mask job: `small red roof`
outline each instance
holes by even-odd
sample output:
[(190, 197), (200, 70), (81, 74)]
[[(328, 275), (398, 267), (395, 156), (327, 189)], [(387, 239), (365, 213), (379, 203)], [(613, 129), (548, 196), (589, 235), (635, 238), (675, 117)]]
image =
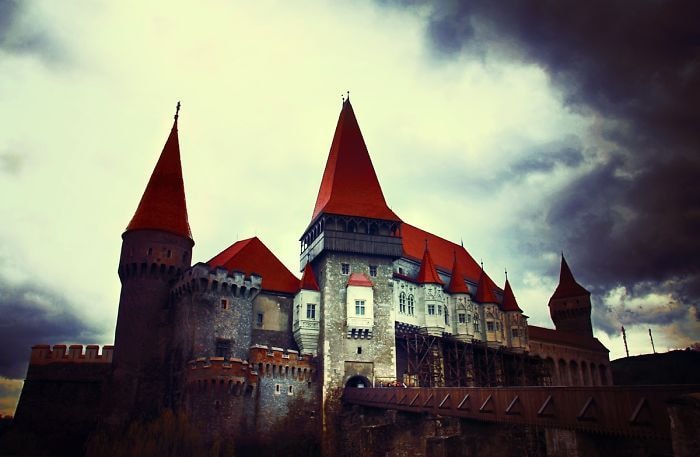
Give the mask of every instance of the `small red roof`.
[(207, 262), (211, 267), (220, 267), (230, 270), (240, 271), (248, 275), (254, 273), (262, 277), (262, 290), (294, 294), (299, 290), (300, 282), (256, 236), (245, 240), (238, 241)]
[(350, 286), (356, 286), (371, 287), (374, 285), (369, 278), (363, 273), (352, 273), (349, 278), (347, 285)]
[(512, 311), (523, 312), (519, 307), (511, 287), (507, 278), (506, 279), (504, 289), (501, 309), (504, 311)]
[(436, 270), (427, 245), (427, 240), (422, 260), (420, 265), (420, 269), (416, 279), (416, 282), (420, 284), (424, 284), (428, 283), (433, 284), (445, 284), (440, 278)]
[(311, 264), (307, 261), (300, 283), (300, 288), (306, 290), (320, 291), (319, 287), (312, 268), (311, 269)]
[(486, 274), (482, 270), (477, 287), (477, 291), (475, 299), (478, 303), (498, 303), (498, 300), (496, 296), (494, 286), (492, 286), (492, 282), (490, 282)]
[(590, 295), (590, 292), (578, 283), (576, 281), (563, 255), (562, 254), (560, 276), (559, 283), (555, 291), (550, 300), (555, 299), (574, 297), (585, 295)]
[(596, 338), (576, 333), (566, 332), (566, 331), (550, 329), (532, 325), (528, 325), (528, 335), (530, 342), (534, 341), (558, 344), (595, 351), (608, 352), (610, 351)]
[(364, 217), (396, 221), (401, 220), (387, 205), (349, 99), (343, 103), (313, 212), (312, 221), (322, 212), (343, 215)]
[[(479, 265), (464, 248), (458, 244), (451, 242), (433, 234), (404, 222), (401, 225), (401, 232), (403, 248), (403, 256), (417, 262), (421, 261), (425, 247), (425, 240), (427, 240), (430, 247), (430, 254), (436, 268), (447, 273), (452, 271), (455, 259), (455, 255), (461, 268), (463, 277), (468, 280), (476, 284), (479, 280), (482, 271)], [(487, 274), (485, 279), (495, 291), (499, 289)]]
[(451, 294), (468, 294), (469, 290), (465, 282), (464, 275), (462, 271), (461, 263), (457, 261), (457, 255), (455, 250), (454, 255), (454, 260), (452, 268), (452, 274), (447, 288), (447, 292)]
[(146, 229), (161, 230), (192, 239), (187, 212), (184, 186), (180, 156), (176, 115), (174, 124), (134, 215), (125, 231)]

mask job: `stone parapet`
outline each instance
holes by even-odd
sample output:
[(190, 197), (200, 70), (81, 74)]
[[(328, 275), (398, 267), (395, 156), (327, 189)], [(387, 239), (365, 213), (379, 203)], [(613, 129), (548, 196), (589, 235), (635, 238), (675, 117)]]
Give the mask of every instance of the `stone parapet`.
[(45, 345), (36, 345), (32, 347), (30, 359), (30, 365), (44, 365), (56, 363), (111, 363), (115, 346), (109, 345), (102, 346), (102, 353), (99, 352), (100, 345), (89, 345), (85, 346), (76, 344), (68, 346), (60, 344), (55, 346)]

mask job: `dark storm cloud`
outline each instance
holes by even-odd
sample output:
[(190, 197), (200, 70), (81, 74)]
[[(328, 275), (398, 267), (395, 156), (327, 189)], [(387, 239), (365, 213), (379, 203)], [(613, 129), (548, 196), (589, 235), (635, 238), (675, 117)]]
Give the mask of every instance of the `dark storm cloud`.
[(30, 1), (12, 0), (0, 0), (0, 51), (18, 55), (23, 54), (36, 55), (46, 62), (55, 63), (65, 57), (55, 39), (49, 35), (35, 17), (29, 17), (28, 12), (30, 5)]
[(31, 348), (34, 344), (55, 344), (76, 341), (95, 342), (99, 331), (77, 316), (64, 297), (38, 283), (12, 284), (0, 275), (0, 377), (15, 378), (24, 378)]
[[(547, 215), (545, 225), (524, 234), (523, 246), (566, 251), (590, 284), (596, 284), (601, 295), (622, 283), (634, 297), (645, 296), (634, 285), (650, 284), (669, 293), (686, 311), (700, 302), (700, 122), (700, 2), (694, 1), (499, 1), (444, 1), (379, 2), (415, 8), (426, 21), (427, 36), (437, 56), (448, 58), (461, 52), (480, 57), (519, 59), (542, 67), (571, 109), (598, 117), (602, 136), (614, 146), (600, 146), (608, 160), (567, 185), (548, 208), (530, 209)], [(547, 163), (535, 158), (529, 167), (547, 169)], [(639, 310), (628, 317), (642, 322), (649, 322)], [(596, 320), (607, 329), (619, 326), (603, 322), (604, 313)], [(669, 318), (680, 318), (683, 312), (668, 314)]]

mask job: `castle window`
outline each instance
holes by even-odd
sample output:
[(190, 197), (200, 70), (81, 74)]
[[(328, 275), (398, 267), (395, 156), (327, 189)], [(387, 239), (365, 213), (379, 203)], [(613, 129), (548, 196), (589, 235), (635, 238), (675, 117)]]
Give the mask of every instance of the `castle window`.
[(231, 339), (225, 339), (217, 338), (215, 344), (215, 356), (218, 357), (228, 358), (230, 356), (231, 344)]
[(359, 346), (357, 348), (357, 354), (362, 354), (362, 348), (363, 347)]
[(496, 327), (496, 330), (499, 331), (500, 329), (500, 323), (498, 322), (495, 323)]
[(281, 391), (281, 385), (279, 384), (275, 384), (275, 395), (280, 395)]
[(494, 325), (493, 321), (487, 321), (487, 331), (492, 332), (494, 331)]
[(409, 293), (407, 301), (408, 303), (408, 315), (413, 316), (414, 314), (414, 297), (411, 293), (410, 295)]
[(428, 304), (427, 306), (427, 310), (429, 315), (434, 315), (435, 313), (435, 308), (434, 304)]
[(257, 318), (256, 322), (257, 326), (263, 326), (264, 318), (264, 314), (262, 313), (257, 313)]
[(363, 300), (356, 300), (355, 303), (355, 309), (356, 315), (365, 315), (365, 301)]
[(293, 395), (293, 387), (294, 386), (290, 385), (289, 384), (287, 393), (289, 396)]
[(315, 320), (316, 316), (316, 305), (314, 304), (307, 304), (307, 316), (306, 314), (307, 319), (311, 319)]
[(520, 336), (519, 332), (519, 328), (512, 328), (511, 333), (513, 338), (518, 338)]
[(350, 265), (346, 263), (342, 263), (341, 266), (341, 273), (344, 275), (348, 275), (350, 272)]
[(445, 320), (445, 324), (448, 325), (449, 325), (449, 311), (447, 306), (445, 306), (444, 314)]
[(442, 306), (440, 305), (438, 305), (438, 314), (440, 315), (444, 314), (442, 312)]
[(479, 319), (478, 314), (474, 314), (474, 332), (477, 333), (480, 331), (479, 328)]
[(226, 299), (221, 299), (220, 303), (221, 305), (221, 309), (222, 309), (226, 310), (228, 307), (228, 300)]
[(458, 316), (458, 322), (461, 324), (465, 324), (466, 322), (466, 314), (464, 313), (459, 313)]
[(370, 264), (369, 269), (370, 276), (375, 277), (377, 276), (377, 266), (375, 265), (371, 265)]
[(402, 291), (399, 296), (399, 312), (405, 314), (406, 312), (406, 294)]
[(403, 268), (399, 267), (399, 274), (402, 275), (404, 274)]
[(150, 246), (147, 250), (147, 255), (150, 256), (152, 255), (152, 249)]

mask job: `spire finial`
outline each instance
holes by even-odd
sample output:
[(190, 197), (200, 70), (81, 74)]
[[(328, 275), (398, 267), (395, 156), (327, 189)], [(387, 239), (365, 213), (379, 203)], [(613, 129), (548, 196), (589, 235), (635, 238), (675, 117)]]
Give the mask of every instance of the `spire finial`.
[(351, 100), (350, 99), (350, 93), (348, 89), (347, 91), (347, 101)]
[(460, 238), (460, 244), (462, 248), (464, 247), (463, 240), (463, 238)]
[(176, 107), (176, 112), (174, 118), (177, 122), (179, 115), (179, 113), (181, 105), (180, 101), (178, 101)]
[(508, 279), (508, 275), (507, 268), (505, 268), (505, 278), (507, 282)]
[(484, 266), (483, 259), (480, 259), (480, 262), (482, 273), (484, 269)]
[(341, 94), (341, 99), (344, 105), (345, 101), (345, 97), (344, 94)]

